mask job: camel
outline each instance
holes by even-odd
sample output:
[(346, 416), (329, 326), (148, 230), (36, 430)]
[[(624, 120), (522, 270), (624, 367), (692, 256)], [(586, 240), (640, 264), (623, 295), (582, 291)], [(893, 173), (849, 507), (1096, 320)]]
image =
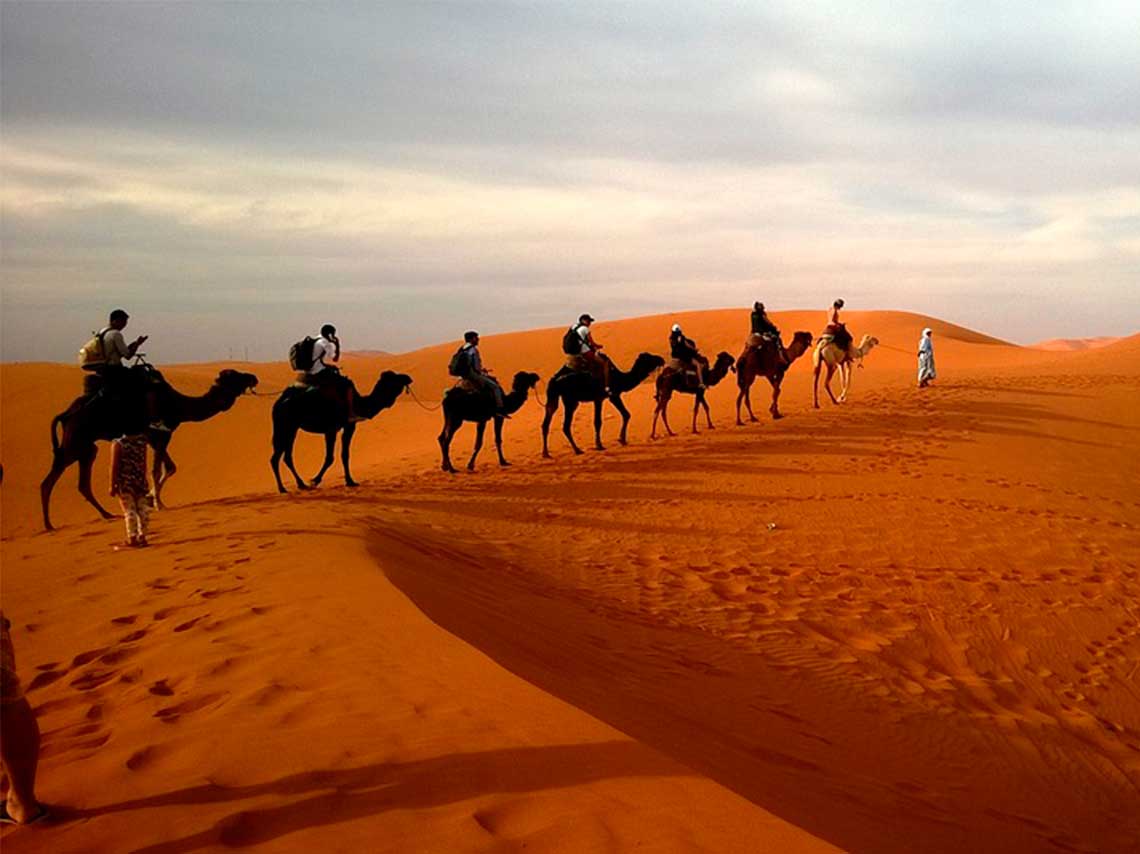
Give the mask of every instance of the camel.
[[(124, 434), (146, 432), (149, 444), (155, 449), (154, 472), (154, 497), (159, 500), (162, 484), (177, 470), (167, 451), (173, 432), (181, 423), (203, 421), (231, 408), (238, 396), (258, 385), (257, 376), (225, 368), (221, 371), (211, 388), (199, 398), (182, 395), (166, 383), (156, 371), (152, 374), (160, 380), (158, 395), (158, 415), (170, 430), (151, 429), (147, 426), (144, 411), (126, 406), (122, 402), (96, 394), (87, 394), (78, 398), (51, 422), (53, 457), (52, 468), (41, 483), (41, 501), (45, 530), (54, 530), (49, 515), (50, 496), (58, 479), (69, 466), (76, 462), (80, 464), (79, 491), (103, 518), (114, 518), (94, 497), (91, 488), (91, 475), (99, 440), (112, 440)], [(57, 435), (57, 426), (63, 427)]]
[[(477, 434), (473, 453), (467, 465), (468, 471), (473, 471), (476, 459), (482, 447), (487, 421), (493, 419), (495, 440), (500, 466), (510, 466), (502, 451), (502, 429), (504, 417), (496, 413), (493, 395), (483, 392), (465, 390), (457, 386), (445, 392), (442, 405), (444, 416), (443, 428), (438, 438), (442, 454), (442, 470), (451, 473), (457, 472), (450, 459), (449, 451), (452, 440), (465, 421), (474, 421), (477, 425)], [(517, 412), (526, 401), (529, 391), (535, 387), (540, 378), (538, 374), (529, 372), (518, 372), (514, 377), (511, 391), (503, 396), (504, 411), (507, 416)]]
[[(821, 368), (826, 363), (827, 369), (824, 385), (828, 395), (835, 405), (846, 401), (849, 392), (851, 380), (851, 365), (857, 363), (861, 365), (862, 359), (879, 343), (878, 339), (870, 335), (864, 335), (858, 347), (851, 347), (845, 350), (835, 345), (832, 341), (821, 339), (817, 344), (813, 352), (814, 377), (813, 382), (813, 408), (820, 408), (818, 389)], [(840, 371), (842, 387), (840, 396), (837, 400), (830, 387), (831, 379), (837, 367)]]
[[(351, 443), (357, 423), (348, 420), (348, 408), (337, 398), (333, 387), (312, 387), (293, 385), (283, 391), (272, 409), (273, 436), (272, 441), (273, 451), (270, 462), (280, 494), (287, 492), (280, 475), (279, 464), (282, 458), (295, 480), (298, 489), (305, 490), (319, 485), (333, 461), (337, 434), (343, 431), (341, 439), (341, 456), (346, 486), (354, 487), (359, 484), (351, 477), (349, 464)], [(362, 396), (354, 389), (353, 409), (359, 419), (369, 420), (385, 409), (391, 407), (412, 382), (411, 376), (384, 370), (368, 395)], [(324, 435), (326, 454), (322, 466), (310, 484), (306, 484), (293, 464), (293, 448), (298, 431)]]
[[(685, 372), (664, 372), (658, 376), (656, 384), (656, 397), (657, 403), (652, 425), (650, 439), (657, 439), (656, 428), (659, 416), (669, 436), (675, 435), (668, 423), (667, 414), (667, 407), (673, 393), (677, 392), (695, 395), (692, 422), (692, 433), (697, 433), (697, 421), (699, 408), (704, 408), (708, 429), (714, 429), (705, 395), (706, 389), (699, 388), (696, 384), (695, 375)], [(736, 372), (735, 360), (727, 351), (721, 351), (712, 367), (706, 366), (703, 373), (706, 387), (710, 388), (716, 385), (731, 371)]]
[(747, 345), (736, 362), (738, 393), (736, 404), (737, 425), (742, 427), (741, 412), (741, 402), (745, 404), (751, 422), (757, 421), (750, 404), (750, 388), (757, 377), (766, 376), (772, 387), (772, 401), (769, 411), (774, 421), (783, 417), (777, 408), (783, 377), (791, 364), (811, 348), (814, 337), (809, 331), (799, 331), (794, 334), (792, 342), (785, 350), (788, 358), (787, 364), (779, 360), (774, 340), (755, 347)]
[[(576, 455), (583, 451), (576, 445), (572, 432), (572, 417), (580, 403), (594, 402), (595, 450), (605, 450), (601, 440), (602, 406), (607, 397), (602, 381), (591, 374), (562, 368), (548, 382), (546, 408), (542, 429), (544, 458), (551, 458), (548, 446), (549, 427), (561, 400), (564, 406), (563, 432)], [(627, 445), (627, 428), (631, 416), (621, 399), (622, 394), (635, 388), (653, 372), (664, 365), (665, 360), (659, 356), (644, 352), (639, 354), (630, 370), (625, 373), (612, 364), (610, 374), (610, 393), (607, 398), (622, 416), (622, 425), (618, 442), (622, 445)]]

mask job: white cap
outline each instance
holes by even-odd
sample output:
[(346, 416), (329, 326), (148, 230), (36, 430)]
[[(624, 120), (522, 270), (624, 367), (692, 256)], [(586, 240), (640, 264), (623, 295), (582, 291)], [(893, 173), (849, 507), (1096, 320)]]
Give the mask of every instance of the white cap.
[(930, 328), (928, 327), (923, 329), (923, 335), (929, 335), (934, 331)]
[(680, 332), (681, 328), (679, 324), (673, 324), (671, 331), (674, 332)]

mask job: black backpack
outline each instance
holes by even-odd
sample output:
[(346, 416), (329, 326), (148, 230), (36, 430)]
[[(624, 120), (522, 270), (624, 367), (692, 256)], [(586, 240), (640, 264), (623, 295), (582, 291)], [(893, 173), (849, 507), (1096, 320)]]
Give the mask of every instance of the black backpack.
[(458, 377), (464, 377), (468, 375), (469, 371), (469, 360), (466, 348), (462, 346), (452, 356), (448, 366), (448, 372), (451, 376)]
[(562, 349), (564, 354), (571, 355), (576, 355), (581, 354), (582, 340), (577, 331), (578, 326), (571, 326), (564, 335), (562, 341)]
[(313, 366), (313, 349), (317, 339), (307, 336), (291, 346), (289, 352), (289, 363), (292, 368), (297, 371), (307, 371)]

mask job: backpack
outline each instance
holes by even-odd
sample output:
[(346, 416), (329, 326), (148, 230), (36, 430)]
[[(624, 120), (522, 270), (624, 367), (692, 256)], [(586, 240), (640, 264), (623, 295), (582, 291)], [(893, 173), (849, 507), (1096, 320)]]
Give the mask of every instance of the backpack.
[(467, 376), (469, 372), (469, 361), (466, 348), (461, 346), (452, 356), (448, 366), (448, 373), (452, 376), (461, 378)]
[(571, 355), (577, 355), (581, 353), (582, 339), (579, 335), (577, 326), (571, 326), (564, 335), (562, 341), (562, 350), (564, 354)]
[(288, 357), (290, 366), (297, 371), (308, 371), (313, 365), (313, 350), (316, 339), (308, 336), (293, 344), (290, 348)]
[(78, 353), (78, 361), (81, 368), (90, 369), (105, 364), (106, 358), (103, 338), (110, 328), (106, 328), (99, 332), (92, 333), (93, 337), (85, 343)]

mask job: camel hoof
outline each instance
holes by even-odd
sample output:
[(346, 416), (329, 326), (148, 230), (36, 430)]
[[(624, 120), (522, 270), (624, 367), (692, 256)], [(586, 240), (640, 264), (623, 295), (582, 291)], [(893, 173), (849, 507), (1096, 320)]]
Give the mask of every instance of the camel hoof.
[(596, 451), (605, 451), (606, 447), (602, 445), (596, 445), (595, 448)]
[(360, 484), (353, 480), (346, 480), (345, 486), (349, 488), (354, 488), (359, 486)]
[(278, 490), (279, 494), (288, 494), (288, 490), (287, 489), (283, 487), (279, 487)]
[(772, 414), (772, 419), (775, 420), (779, 420), (783, 418), (784, 416), (780, 413), (777, 412)]
[(552, 459), (552, 455), (548, 452), (544, 452), (542, 455), (543, 459)]
[(581, 455), (584, 453), (581, 449), (575, 448), (574, 451), (575, 455)]
[(102, 518), (105, 520), (112, 520), (120, 518), (113, 514), (102, 510)]
[(512, 465), (509, 461), (503, 460), (502, 459), (499, 463), (501, 467), (509, 467)]
[(302, 483), (298, 483), (297, 488), (302, 491), (307, 491), (312, 488), (307, 484)]

